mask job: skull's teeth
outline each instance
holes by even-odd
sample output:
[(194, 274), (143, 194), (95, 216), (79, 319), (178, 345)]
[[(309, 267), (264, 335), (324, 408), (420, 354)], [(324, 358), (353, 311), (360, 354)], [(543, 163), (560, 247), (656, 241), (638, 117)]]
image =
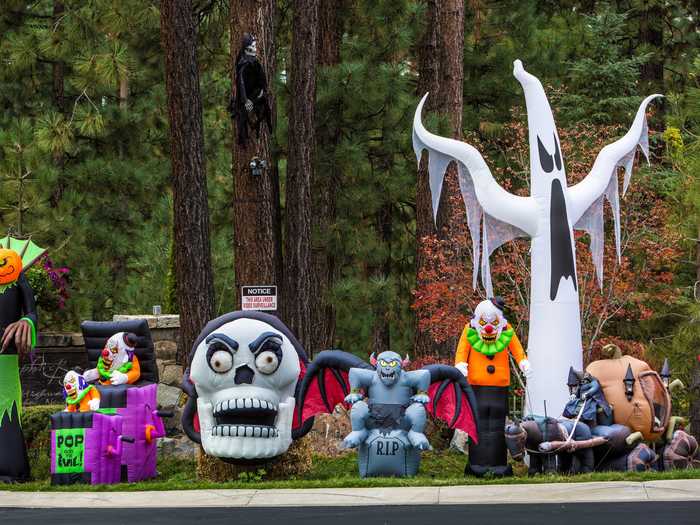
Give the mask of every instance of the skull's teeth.
[(277, 406), (269, 401), (250, 398), (244, 399), (235, 399), (223, 401), (216, 404), (214, 408), (214, 413), (216, 414), (221, 412), (247, 408), (254, 408), (272, 410), (277, 410)]
[(217, 425), (212, 428), (211, 435), (213, 436), (230, 437), (260, 437), (262, 438), (279, 437), (279, 430), (273, 427), (257, 426), (235, 425)]

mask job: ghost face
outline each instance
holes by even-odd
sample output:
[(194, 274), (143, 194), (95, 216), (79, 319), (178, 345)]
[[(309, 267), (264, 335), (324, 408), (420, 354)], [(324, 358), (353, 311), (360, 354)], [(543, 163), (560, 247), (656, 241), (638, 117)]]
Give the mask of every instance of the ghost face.
[(493, 344), (496, 342), (507, 325), (507, 321), (503, 315), (502, 311), (498, 308), (489, 300), (485, 300), (478, 304), (474, 312), (474, 316), (470, 322), (471, 327), (478, 332), (479, 336), (484, 343), (489, 344)]
[(198, 346), (192, 359), (189, 376), (195, 387), (197, 395), (197, 408), (202, 446), (207, 454), (221, 458), (250, 459), (275, 457), (285, 452), (292, 442), (292, 426), (295, 402), (294, 394), (300, 371), (299, 357), (293, 345), (285, 335), (265, 322), (256, 319), (242, 318), (224, 324), (206, 337)]

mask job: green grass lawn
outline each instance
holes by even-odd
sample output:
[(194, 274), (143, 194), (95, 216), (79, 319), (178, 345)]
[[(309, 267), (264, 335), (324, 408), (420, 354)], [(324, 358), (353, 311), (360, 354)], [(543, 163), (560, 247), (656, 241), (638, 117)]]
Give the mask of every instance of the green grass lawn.
[(311, 472), (285, 480), (265, 480), (264, 474), (245, 477), (241, 479), (224, 483), (204, 482), (196, 478), (194, 461), (165, 460), (159, 463), (159, 475), (156, 479), (132, 484), (65, 486), (51, 486), (48, 479), (22, 484), (3, 486), (0, 490), (29, 491), (74, 491), (78, 490), (101, 491), (132, 491), (231, 488), (243, 489), (328, 488), (357, 487), (432, 486), (566, 482), (617, 481), (646, 481), (672, 479), (700, 478), (700, 469), (664, 472), (625, 473), (615, 472), (571, 476), (547, 475), (528, 477), (522, 473), (522, 468), (518, 469), (519, 475), (504, 479), (478, 479), (462, 475), (467, 457), (455, 452), (424, 452), (419, 476), (413, 478), (359, 478), (355, 454), (349, 454), (338, 457), (314, 457)]

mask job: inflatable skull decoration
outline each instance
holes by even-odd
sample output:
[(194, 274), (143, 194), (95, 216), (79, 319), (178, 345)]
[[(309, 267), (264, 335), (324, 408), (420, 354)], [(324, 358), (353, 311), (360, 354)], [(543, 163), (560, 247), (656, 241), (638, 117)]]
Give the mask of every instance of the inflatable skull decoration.
[(295, 420), (295, 397), (298, 381), (305, 371), (308, 360), (299, 342), (285, 325), (275, 316), (255, 311), (240, 311), (224, 315), (208, 323), (194, 344), (189, 359), (189, 366), (184, 375), (182, 388), (190, 397), (183, 413), (183, 428), (190, 438), (201, 444), (207, 454), (227, 460), (272, 458), (286, 452), (293, 440), (307, 432), (313, 422), (309, 420), (305, 426)]

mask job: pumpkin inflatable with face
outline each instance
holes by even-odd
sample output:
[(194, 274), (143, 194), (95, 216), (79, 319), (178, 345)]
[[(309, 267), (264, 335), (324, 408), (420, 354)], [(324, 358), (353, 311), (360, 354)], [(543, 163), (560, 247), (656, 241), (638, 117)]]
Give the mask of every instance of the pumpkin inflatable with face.
[(0, 248), (0, 285), (9, 285), (15, 282), (19, 277), (23, 267), (22, 264), (22, 260), (20, 256), (15, 250)]

